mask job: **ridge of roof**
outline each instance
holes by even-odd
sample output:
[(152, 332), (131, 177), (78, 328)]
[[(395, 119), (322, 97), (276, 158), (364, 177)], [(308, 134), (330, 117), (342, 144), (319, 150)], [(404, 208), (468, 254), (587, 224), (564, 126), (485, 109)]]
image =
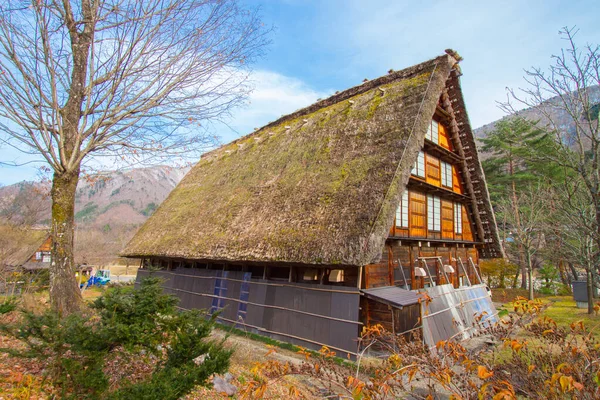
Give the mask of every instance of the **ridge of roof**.
[(386, 75), (367, 81), (334, 94), (326, 98), (288, 114), (268, 123), (260, 128), (220, 146), (201, 155), (201, 159), (213, 155), (221, 150), (223, 147), (233, 145), (259, 134), (263, 131), (278, 126), (287, 121), (307, 115), (319, 110), (361, 94), (377, 87), (397, 81), (406, 79), (426, 69), (436, 62), (441, 62), (445, 60), (453, 67), (457, 65), (459, 61), (449, 54), (444, 54), (401, 70), (390, 72)]

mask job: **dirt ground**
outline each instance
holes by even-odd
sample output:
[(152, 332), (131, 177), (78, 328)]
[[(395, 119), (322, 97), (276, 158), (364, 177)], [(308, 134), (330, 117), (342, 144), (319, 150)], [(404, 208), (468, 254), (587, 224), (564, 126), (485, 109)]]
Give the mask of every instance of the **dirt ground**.
[[(231, 383), (241, 391), (247, 382), (253, 378), (250, 371), (256, 364), (271, 360), (276, 360), (282, 363), (288, 363), (299, 365), (305, 359), (302, 355), (285, 349), (277, 348), (272, 353), (268, 354), (271, 349), (261, 342), (235, 335), (228, 335), (225, 346), (234, 350), (229, 371), (233, 376)], [(310, 393), (319, 393), (319, 388), (325, 386), (304, 376), (289, 376), (281, 380), (270, 383), (264, 398), (269, 399), (294, 398), (311, 399), (319, 399), (323, 397)], [(214, 389), (199, 388), (185, 398), (187, 400), (217, 399), (226, 398), (226, 395), (217, 393)], [(226, 332), (222, 330), (215, 330), (213, 336), (220, 339), (226, 336)], [(290, 389), (293, 385), (300, 392), (299, 396), (290, 395)]]

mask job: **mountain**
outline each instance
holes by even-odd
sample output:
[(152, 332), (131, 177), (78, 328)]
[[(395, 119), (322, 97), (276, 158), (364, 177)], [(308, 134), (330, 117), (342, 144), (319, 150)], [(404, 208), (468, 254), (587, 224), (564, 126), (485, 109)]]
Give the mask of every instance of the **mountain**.
[[(75, 215), (78, 225), (85, 226), (112, 224), (123, 225), (134, 224), (138, 225), (145, 221), (178, 183), (189, 170), (189, 167), (179, 168), (164, 166), (105, 172), (96, 175), (84, 176), (80, 179), (76, 195)], [(33, 218), (24, 214), (35, 212), (34, 219), (36, 223), (48, 223), (50, 216), (50, 183), (20, 182), (16, 184), (0, 188), (0, 214), (18, 219)], [(33, 201), (39, 205), (38, 209), (34, 210), (27, 203)]]
[[(151, 167), (107, 172), (82, 177), (77, 189), (75, 210), (76, 228), (76, 246), (75, 253), (76, 261), (104, 265), (114, 261), (118, 253), (139, 227), (155, 210), (187, 173), (191, 167), (178, 168), (166, 166)], [(50, 184), (46, 182), (21, 182), (16, 184), (0, 188), (0, 217), (17, 223), (49, 225), (50, 221)]]
[(183, 168), (178, 168), (163, 166), (117, 171), (89, 177), (78, 188), (76, 196), (76, 222), (86, 225), (125, 224), (140, 224), (146, 220), (181, 180), (189, 170), (189, 167)]
[[(545, 101), (543, 104), (545, 111), (551, 115), (553, 120), (558, 124), (558, 129), (572, 136), (575, 136), (575, 125), (573, 119), (564, 109), (557, 105), (560, 99), (556, 96)], [(534, 121), (539, 121), (540, 126), (548, 126), (548, 120), (539, 110), (531, 108), (527, 108), (519, 111), (514, 115), (510, 115), (482, 126), (474, 130), (474, 134), (477, 139), (485, 138), (487, 134), (493, 130), (498, 122), (507, 118), (512, 118), (516, 115)], [(600, 86), (592, 86), (587, 89), (591, 99), (596, 108), (600, 103)]]

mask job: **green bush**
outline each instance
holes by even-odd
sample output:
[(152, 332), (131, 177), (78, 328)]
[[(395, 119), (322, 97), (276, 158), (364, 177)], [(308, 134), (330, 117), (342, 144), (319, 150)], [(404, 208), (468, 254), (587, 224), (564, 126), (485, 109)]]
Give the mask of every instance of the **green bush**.
[(4, 298), (0, 304), (0, 314), (6, 314), (11, 312), (15, 310), (17, 306), (17, 298), (12, 296), (11, 296)]
[[(158, 278), (151, 277), (142, 281), (139, 290), (132, 287), (116, 287), (108, 289), (92, 305), (91, 310), (61, 318), (51, 311), (38, 315), (22, 310), (20, 322), (13, 324), (0, 324), (0, 331), (16, 338), (26, 345), (24, 350), (6, 348), (0, 350), (18, 357), (35, 358), (48, 364), (48, 376), (63, 399), (177, 399), (188, 393), (197, 385), (206, 385), (212, 373), (222, 373), (228, 368), (231, 352), (224, 349), (222, 341), (217, 342), (206, 339), (215, 324), (215, 317), (209, 318), (200, 311), (177, 312), (177, 299), (172, 296), (163, 294)], [(105, 372), (107, 359), (116, 355), (134, 358), (153, 355), (157, 361), (153, 372), (143, 380), (134, 382), (122, 379), (114, 390), (109, 390), (109, 378)], [(5, 307), (8, 312), (15, 307)]]

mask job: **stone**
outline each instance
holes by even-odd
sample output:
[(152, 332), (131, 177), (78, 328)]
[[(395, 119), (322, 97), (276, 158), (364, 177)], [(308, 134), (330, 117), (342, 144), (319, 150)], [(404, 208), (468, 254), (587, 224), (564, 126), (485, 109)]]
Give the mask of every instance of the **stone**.
[(216, 392), (220, 393), (224, 393), (228, 396), (232, 396), (236, 394), (237, 390), (237, 387), (226, 381), (226, 379), (217, 375), (218, 376), (214, 376), (213, 381), (213, 387)]

